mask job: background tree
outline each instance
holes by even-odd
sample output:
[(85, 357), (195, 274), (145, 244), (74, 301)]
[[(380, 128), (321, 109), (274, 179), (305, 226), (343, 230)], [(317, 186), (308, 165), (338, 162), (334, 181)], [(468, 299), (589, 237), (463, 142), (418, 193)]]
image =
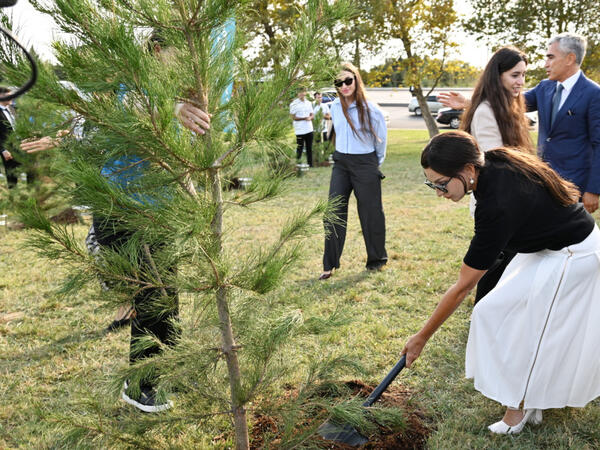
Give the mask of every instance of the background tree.
[(244, 16), (240, 18), (239, 26), (243, 29), (247, 36), (246, 53), (251, 65), (275, 71), (280, 69), (291, 41), (296, 38), (293, 34), (296, 30), (295, 24), (300, 18), (302, 4), (301, 0), (251, 0)]
[[(527, 0), (516, 2), (499, 2), (491, 0), (469, 0), (475, 13), (463, 22), (466, 30), (493, 47), (511, 44), (523, 49), (534, 63), (543, 61), (548, 40), (554, 35), (564, 32), (574, 32), (584, 35), (588, 40), (588, 50), (582, 69), (593, 78), (600, 79), (600, 10), (596, 1), (590, 0), (549, 0), (545, 1)], [(546, 76), (544, 70), (528, 70), (529, 84), (534, 85)]]
[(353, 64), (360, 69), (363, 57), (374, 54), (382, 48), (385, 44), (385, 28), (383, 11), (381, 7), (381, 2), (377, 0), (358, 0), (353, 2), (355, 10), (351, 17), (345, 21), (341, 21), (330, 27), (328, 31), (330, 39), (330, 46), (335, 52), (336, 58), (352, 61)]
[[(423, 71), (421, 81), (424, 86), (430, 86), (437, 82), (445, 87), (469, 87), (473, 85), (480, 73), (479, 69), (463, 61), (457, 60), (449, 60), (444, 64), (439, 59), (433, 58), (426, 58), (425, 62), (426, 66)], [(404, 81), (406, 74), (406, 69), (400, 58), (396, 59), (389, 58), (384, 64), (373, 67), (364, 76), (365, 82), (371, 87), (408, 87)], [(439, 72), (439, 67), (443, 65), (444, 69), (441, 77), (438, 82)]]
[[(399, 39), (402, 44), (404, 53), (402, 61), (406, 72), (404, 83), (413, 87), (413, 93), (417, 98), (430, 136), (437, 134), (438, 130), (436, 123), (429, 110), (426, 100), (427, 95), (432, 92), (444, 73), (444, 66), (448, 53), (455, 44), (450, 41), (449, 35), (456, 23), (457, 19), (453, 0), (386, 0), (381, 2), (384, 11), (389, 37)], [(428, 92), (424, 92), (425, 87), (423, 81), (427, 77), (431, 78), (432, 73), (437, 74), (433, 79)], [(440, 62), (438, 67), (433, 70), (428, 62), (429, 57), (437, 57)]]
[[(151, 0), (57, 0), (51, 4), (32, 2), (38, 10), (51, 15), (62, 30), (77, 39), (53, 44), (62, 72), (85, 96), (61, 85), (53, 68), (41, 64), (39, 81), (29, 96), (83, 116), (89, 131), (82, 139), (66, 138), (58, 152), (62, 192), (74, 204), (88, 205), (96, 216), (111, 217), (117, 229), (132, 231), (131, 244), (117, 251), (104, 249), (100, 258), (91, 258), (71, 229), (51, 223), (34, 201), (22, 212), (24, 221), (38, 232), (29, 244), (48, 257), (72, 267), (63, 291), (74, 293), (100, 276), (111, 284), (111, 295), (101, 297), (112, 308), (141, 289), (157, 288), (163, 295), (152, 304), (159, 315), (173, 310), (175, 299), (168, 292), (179, 291), (185, 310), (177, 346), (163, 348), (162, 354), (119, 369), (119, 378), (110, 385), (110, 395), (84, 392), (84, 407), (74, 393), (73, 415), (56, 419), (70, 444), (111, 446), (118, 442), (135, 447), (153, 447), (176, 435), (178, 428), (228, 417), (234, 422), (236, 448), (249, 448), (247, 406), (260, 411), (259, 393), (269, 392), (275, 382), (299, 364), (298, 358), (284, 356), (283, 349), (292, 336), (319, 333), (341, 322), (339, 314), (313, 320), (305, 319), (289, 298), (268, 302), (265, 296), (279, 284), (291, 264), (302, 254), (298, 239), (307, 234), (313, 221), (329, 213), (325, 202), (295, 213), (282, 225), (281, 234), (270, 241), (254, 243), (251, 235), (247, 239), (250, 252), (229, 246), (227, 237), (239, 228), (227, 221), (227, 209), (272, 198), (280, 191), (288, 174), (272, 171), (266, 154), (289, 146), (288, 127), (280, 126), (287, 113), (287, 101), (300, 83), (333, 78), (336, 66), (333, 55), (323, 54), (321, 37), (350, 10), (347, 1), (308, 0), (293, 28), (294, 39), (284, 44), (279, 68), (264, 76), (264, 70), (254, 70), (243, 57), (244, 33), (239, 31), (232, 40), (222, 37), (234, 20), (248, 14), (247, 3), (236, 0)], [(151, 373), (159, 378), (158, 395), (177, 391), (180, 405), (168, 414), (152, 417), (126, 414), (114, 406), (102, 409), (104, 398), (114, 399), (124, 380), (143, 380)], [(112, 160), (136, 155), (146, 167), (143, 177), (126, 187), (117, 187), (99, 173), (99, 168)], [(176, 101), (188, 101), (213, 114), (210, 133), (199, 137), (178, 125), (173, 112)], [(223, 183), (229, 169), (248, 161), (257, 161), (252, 185), (244, 192), (224, 192)], [(297, 397), (305, 400), (303, 392), (315, 388), (319, 379), (332, 375), (340, 360), (325, 359), (323, 364), (309, 364), (306, 387)], [(158, 59), (145, 48), (148, 29), (158, 30), (170, 48)], [(7, 78), (19, 85), (25, 77), (25, 63), (20, 59), (3, 58)], [(281, 444), (305, 440), (288, 425)], [(288, 418), (294, 419), (293, 406), (301, 400), (286, 403)], [(158, 345), (151, 336), (137, 345)], [(150, 257), (148, 248), (158, 249)], [(150, 267), (141, 264), (150, 258)]]

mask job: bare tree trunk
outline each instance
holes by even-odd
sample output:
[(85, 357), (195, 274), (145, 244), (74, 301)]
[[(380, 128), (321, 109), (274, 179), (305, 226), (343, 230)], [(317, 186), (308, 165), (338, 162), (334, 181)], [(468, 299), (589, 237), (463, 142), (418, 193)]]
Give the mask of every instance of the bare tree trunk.
[[(230, 385), (231, 406), (234, 422), (236, 445), (236, 450), (249, 450), (249, 438), (246, 411), (244, 404), (241, 380), (241, 373), (236, 351), (237, 351), (227, 299), (227, 287), (220, 285), (216, 294), (216, 300), (220, 323), (223, 345), (222, 350), (225, 356), (228, 370)], [(212, 184), (212, 199), (217, 208), (212, 224), (212, 232), (219, 247), (217, 251), (222, 252), (222, 235), (223, 203), (220, 168), (213, 168), (210, 172)]]
[(439, 130), (435, 121), (428, 107), (426, 97), (423, 93), (421, 85), (418, 85), (414, 87), (413, 93), (417, 99), (422, 112), (422, 116), (424, 120), (428, 130), (430, 138), (438, 134)]
[(355, 47), (354, 52), (353, 63), (359, 70), (360, 68), (361, 57), (360, 54), (360, 40), (357, 36), (354, 43)]

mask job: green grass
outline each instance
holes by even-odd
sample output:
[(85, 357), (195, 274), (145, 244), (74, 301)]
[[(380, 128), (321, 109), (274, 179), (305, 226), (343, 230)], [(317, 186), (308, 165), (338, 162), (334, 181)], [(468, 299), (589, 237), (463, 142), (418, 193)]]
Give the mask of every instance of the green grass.
[[(362, 362), (366, 372), (365, 381), (377, 384), (395, 363), (406, 339), (418, 330), (447, 287), (454, 281), (473, 230), (466, 200), (457, 204), (436, 197), (424, 184), (418, 156), (427, 139), (425, 131), (390, 131), (388, 156), (382, 169), (387, 177), (383, 183), (389, 262), (384, 271), (369, 275), (364, 269), (365, 253), (354, 198), (350, 207), (347, 240), (340, 268), (328, 282), (316, 281), (321, 269), (323, 241), (321, 224), (316, 224), (314, 236), (305, 241), (303, 258), (274, 296), (302, 297), (306, 316), (326, 314), (338, 308), (350, 314), (355, 320), (315, 340), (302, 340), (288, 355), (303, 362), (305, 355), (319, 353), (349, 353)], [(82, 393), (94, 397), (117, 369), (127, 365), (128, 331), (104, 335), (99, 331), (111, 321), (113, 312), (102, 307), (100, 287), (91, 286), (75, 298), (62, 299), (53, 294), (68, 269), (59, 262), (43, 260), (21, 247), (29, 232), (0, 230), (0, 402), (0, 448), (55, 448), (59, 445), (51, 427), (44, 419), (48, 413), (67, 413)], [(559, 448), (591, 449), (600, 447), (600, 401), (595, 401), (583, 409), (547, 410), (541, 427), (529, 428), (516, 437), (492, 437), (485, 427), (502, 416), (503, 408), (475, 391), (470, 380), (464, 379), (464, 353), (473, 298), (469, 297), (431, 340), (412, 370), (404, 370), (397, 381), (414, 390), (414, 399), (435, 422), (428, 446), (433, 449), (484, 448)], [(291, 181), (286, 194), (279, 199), (244, 210), (231, 209), (226, 222), (235, 232), (228, 235), (227, 249), (246, 249), (271, 242), (291, 209), (306, 207), (327, 196), (330, 168), (315, 168), (305, 176)], [(178, 434), (176, 441), (155, 440), (156, 447), (204, 448), (210, 445), (218, 430), (191, 427)], [(115, 397), (98, 400), (113, 406), (114, 420), (134, 413)], [(301, 368), (286, 381), (293, 385), (300, 382), (303, 374)], [(189, 310), (189, 298), (183, 298), (182, 319)], [(87, 229), (80, 225), (75, 230), (83, 240)], [(8, 313), (22, 313), (12, 320), (5, 320)], [(115, 449), (126, 446), (115, 441)]]

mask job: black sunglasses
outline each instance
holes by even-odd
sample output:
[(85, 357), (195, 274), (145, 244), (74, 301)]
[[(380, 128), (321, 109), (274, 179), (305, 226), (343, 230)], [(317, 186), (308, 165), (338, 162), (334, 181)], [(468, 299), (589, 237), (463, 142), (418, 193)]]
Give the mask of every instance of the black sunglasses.
[(338, 88), (342, 87), (343, 84), (347, 85), (345, 86), (349, 86), (353, 83), (354, 79), (353, 77), (348, 77), (343, 80), (336, 79), (334, 82), (335, 87)]
[(435, 190), (438, 190), (444, 193), (448, 193), (447, 184), (448, 186), (449, 182), (454, 178), (452, 177), (451, 176), (448, 180), (442, 183), (438, 184), (436, 184), (426, 179), (424, 182), (424, 184), (431, 188)]

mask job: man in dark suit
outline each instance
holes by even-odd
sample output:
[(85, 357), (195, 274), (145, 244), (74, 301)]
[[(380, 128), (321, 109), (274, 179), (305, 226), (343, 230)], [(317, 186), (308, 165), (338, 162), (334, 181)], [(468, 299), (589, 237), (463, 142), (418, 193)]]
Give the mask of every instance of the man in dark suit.
[(545, 67), (549, 78), (541, 82), (534, 88), (524, 94), (528, 110), (533, 111), (537, 110), (539, 119), (538, 154), (546, 161), (563, 177), (575, 183), (580, 189), (584, 206), (591, 213), (598, 208), (600, 189), (600, 86), (585, 77), (580, 68), (586, 49), (586, 39), (578, 35), (563, 33), (552, 38), (549, 42)]
[[(14, 111), (11, 107), (11, 101), (0, 102), (0, 153), (2, 160), (9, 189), (16, 186), (18, 179), (17, 169), (21, 164), (16, 161), (13, 154), (14, 152), (7, 148), (6, 143), (10, 134), (13, 132), (15, 120)], [(0, 95), (4, 95), (10, 93), (10, 89), (4, 87), (0, 87)]]

